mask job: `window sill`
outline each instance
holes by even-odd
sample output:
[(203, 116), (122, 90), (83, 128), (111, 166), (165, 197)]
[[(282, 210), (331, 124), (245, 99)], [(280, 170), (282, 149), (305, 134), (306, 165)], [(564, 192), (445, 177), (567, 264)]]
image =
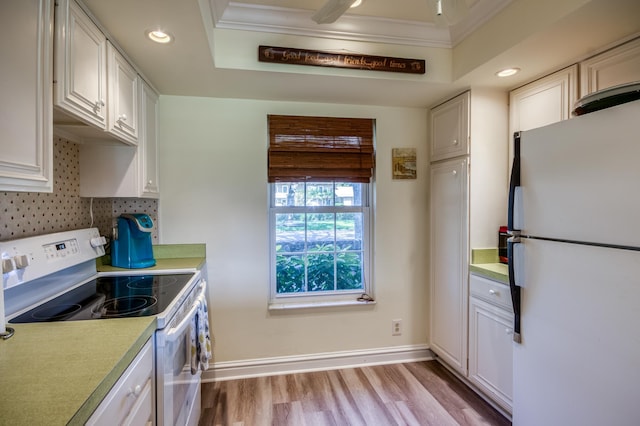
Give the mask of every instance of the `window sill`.
[(330, 301), (308, 302), (278, 303), (269, 303), (268, 308), (269, 311), (275, 311), (296, 310), (320, 308), (365, 306), (375, 305), (376, 301), (343, 300), (345, 301)]

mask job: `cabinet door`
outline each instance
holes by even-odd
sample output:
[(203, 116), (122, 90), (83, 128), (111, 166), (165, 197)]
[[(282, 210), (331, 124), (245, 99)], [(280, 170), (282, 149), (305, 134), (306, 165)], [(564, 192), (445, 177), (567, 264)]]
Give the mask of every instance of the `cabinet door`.
[(107, 50), (108, 76), (109, 74), (108, 86), (109, 90), (108, 95), (108, 123), (109, 121), (108, 131), (116, 137), (124, 142), (135, 146), (138, 142), (139, 116), (138, 117), (139, 104), (139, 80), (136, 71), (118, 51), (114, 48), (112, 44), (108, 43)]
[(0, 190), (17, 191), (52, 192), (53, 188), (52, 157), (52, 128), (51, 67), (53, 47), (52, 43), (51, 24), (53, 20), (53, 0), (8, 0), (0, 2), (0, 50), (2, 57), (0, 64), (0, 91), (2, 98), (0, 105), (0, 127), (2, 134), (0, 157)]
[(465, 375), (467, 370), (468, 245), (468, 162), (465, 158), (446, 161), (432, 166), (431, 171), (431, 219), (430, 330), (431, 349), (452, 367)]
[(509, 147), (509, 163), (512, 164), (513, 154), (513, 134), (518, 131), (524, 131), (558, 122), (571, 118), (571, 112), (577, 99), (578, 66), (574, 65), (559, 71), (514, 90), (510, 92)]
[(494, 401), (510, 413), (512, 409), (513, 387), (513, 359), (512, 354), (513, 314), (506, 310), (487, 303), (475, 297), (470, 297), (469, 327), (469, 379), (488, 395)]
[(143, 81), (141, 79), (141, 113), (142, 117), (141, 124), (141, 135), (138, 155), (141, 155), (142, 166), (141, 167), (142, 173), (141, 178), (142, 192), (142, 196), (157, 198), (159, 195), (159, 184), (157, 132), (158, 96), (156, 92)]
[(577, 97), (577, 65), (574, 65), (514, 90), (510, 92), (510, 137), (517, 131), (524, 131), (561, 121), (570, 118), (572, 109)]
[(138, 85), (140, 90), (139, 97), (141, 101), (140, 110), (141, 117), (139, 144), (136, 146), (120, 144), (81, 144), (79, 148), (80, 197), (134, 197), (159, 198), (157, 147), (157, 117), (158, 95), (140, 79)]
[(431, 161), (435, 161), (467, 154), (469, 153), (469, 115), (470, 93), (466, 92), (432, 109), (431, 114)]
[(580, 64), (581, 86), (581, 97), (599, 90), (622, 84), (633, 82), (640, 81), (640, 37), (613, 49), (591, 58), (584, 61)]
[(106, 38), (96, 25), (91, 21), (77, 3), (73, 0), (60, 0), (58, 5), (55, 23), (56, 31), (55, 105), (85, 122), (103, 130), (107, 129), (107, 93)]

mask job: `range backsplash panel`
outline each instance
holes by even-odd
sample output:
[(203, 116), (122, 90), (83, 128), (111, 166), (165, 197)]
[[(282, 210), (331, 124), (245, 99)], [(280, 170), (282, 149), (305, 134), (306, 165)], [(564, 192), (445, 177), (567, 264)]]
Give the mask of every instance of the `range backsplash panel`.
[[(93, 226), (98, 227), (102, 235), (111, 237), (113, 220), (122, 213), (148, 213), (157, 224), (158, 201), (150, 199), (131, 199), (113, 198), (109, 199), (85, 198), (79, 196), (79, 154), (78, 145), (64, 139), (55, 137), (53, 152), (54, 168), (54, 188), (52, 193), (0, 191), (0, 242), (20, 238)], [(158, 234), (156, 230), (152, 235), (154, 243), (158, 243)], [(90, 216), (93, 210), (93, 224)]]

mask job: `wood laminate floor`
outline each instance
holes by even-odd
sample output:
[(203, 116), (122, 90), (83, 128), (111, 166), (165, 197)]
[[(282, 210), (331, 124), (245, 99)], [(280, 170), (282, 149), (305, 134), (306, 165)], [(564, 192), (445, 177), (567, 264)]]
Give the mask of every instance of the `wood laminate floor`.
[(244, 426), (281, 425), (299, 426), (350, 425), (382, 426), (393, 425), (438, 425), (511, 425), (509, 421), (485, 402), (436, 361), (419, 362), (275, 376), (208, 383), (202, 384), (202, 412), (199, 426), (222, 425)]

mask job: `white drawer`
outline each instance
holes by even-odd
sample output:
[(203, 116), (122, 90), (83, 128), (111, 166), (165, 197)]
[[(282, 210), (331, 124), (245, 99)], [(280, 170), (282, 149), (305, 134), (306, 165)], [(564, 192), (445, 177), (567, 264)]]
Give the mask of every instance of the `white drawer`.
[(506, 309), (510, 312), (513, 312), (510, 290), (508, 285), (495, 281), (474, 274), (470, 274), (470, 290), (471, 294), (483, 300)]
[[(127, 417), (136, 403), (140, 398), (153, 409), (151, 405), (153, 402), (148, 394), (154, 383), (152, 375), (153, 373), (153, 354), (151, 338), (141, 350), (110, 391), (88, 421), (86, 425), (95, 426), (111, 426), (117, 424), (122, 424), (123, 420)], [(136, 406), (137, 411), (142, 409)]]

